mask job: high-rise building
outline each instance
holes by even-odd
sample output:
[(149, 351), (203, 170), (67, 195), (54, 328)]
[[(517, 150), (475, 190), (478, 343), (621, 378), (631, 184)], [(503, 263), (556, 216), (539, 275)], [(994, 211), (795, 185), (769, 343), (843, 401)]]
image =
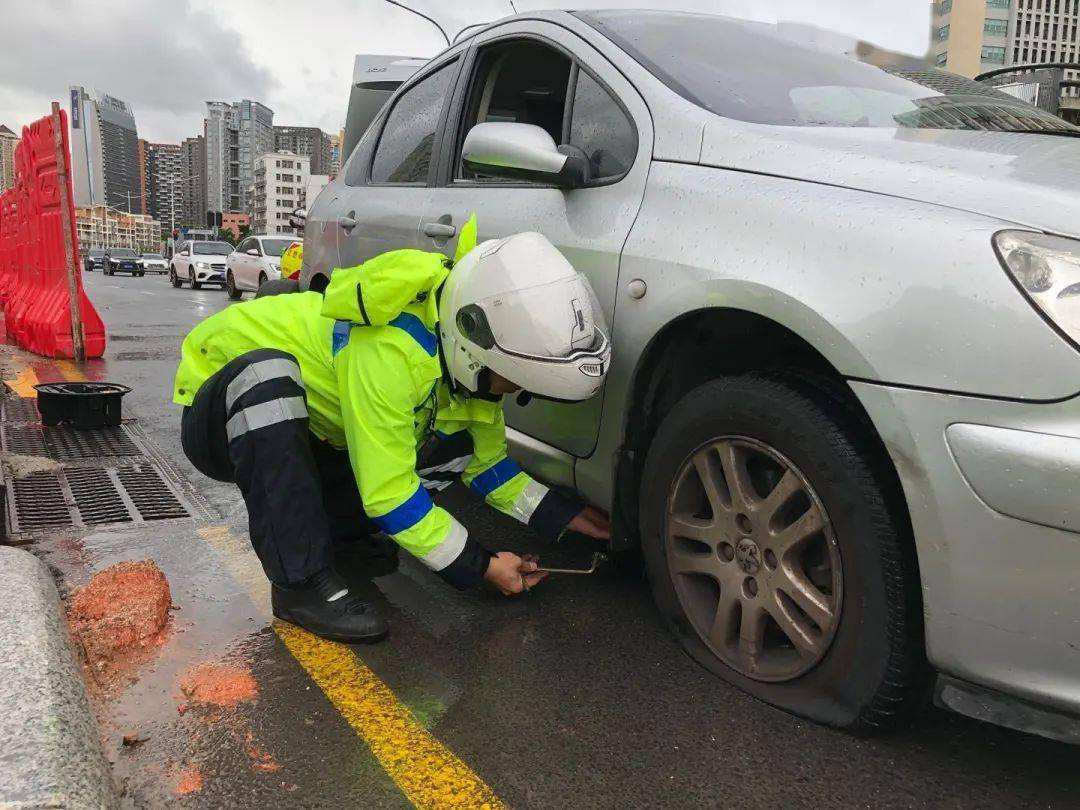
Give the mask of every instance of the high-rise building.
[(207, 167), (205, 138), (202, 136), (188, 137), (180, 144), (182, 181), (180, 184), (183, 215), (182, 224), (191, 227), (205, 227), (207, 209)]
[(340, 173), (342, 164), (342, 149), (344, 138), (344, 129), (342, 129), (335, 135), (331, 136), (331, 158), (329, 170), (329, 174), (331, 178), (335, 177)]
[(252, 232), (259, 234), (291, 234), (296, 232), (289, 222), (289, 216), (296, 208), (301, 207), (310, 174), (310, 162), (309, 157), (288, 152), (275, 152), (261, 156), (256, 163), (255, 178), (252, 195), (254, 215), (252, 223)]
[(275, 152), (288, 152), (309, 157), (312, 174), (329, 174), (332, 160), (332, 138), (317, 127), (273, 126)]
[(106, 205), (128, 212), (141, 212), (141, 192), (138, 138), (133, 112), (126, 102), (97, 90), (90, 94), (81, 86), (70, 86), (70, 127), (74, 197), (77, 206)]
[(235, 103), (206, 101), (207, 116), (204, 122), (204, 134), (206, 141), (207, 183), (207, 210), (211, 212), (244, 211), (244, 192), (253, 182), (255, 162), (260, 156), (274, 150), (273, 125), (273, 111), (260, 103), (244, 99)]
[(184, 175), (184, 164), (181, 145), (176, 144), (152, 143), (140, 139), (140, 165), (145, 205), (144, 212), (171, 229), (184, 222), (184, 190), (182, 186)]
[(4, 125), (0, 125), (0, 192), (14, 186), (15, 173), (14, 168), (14, 153), (20, 139), (11, 129)]
[(146, 215), (125, 213), (109, 206), (100, 205), (89, 207), (76, 207), (76, 226), (78, 242), (81, 247), (117, 248), (121, 247), (134, 249), (138, 252), (158, 252), (161, 248), (161, 223)]

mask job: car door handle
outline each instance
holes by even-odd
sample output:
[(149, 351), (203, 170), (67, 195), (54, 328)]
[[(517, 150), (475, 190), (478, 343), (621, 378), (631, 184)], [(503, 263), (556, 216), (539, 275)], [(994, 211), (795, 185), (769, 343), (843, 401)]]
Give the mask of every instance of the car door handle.
[(358, 223), (356, 219), (351, 216), (345, 215), (338, 217), (337, 222), (340, 227), (347, 232), (356, 227)]
[(438, 240), (447, 240), (456, 235), (457, 231), (456, 227), (450, 224), (438, 222), (427, 222), (422, 224), (422, 231), (425, 235)]

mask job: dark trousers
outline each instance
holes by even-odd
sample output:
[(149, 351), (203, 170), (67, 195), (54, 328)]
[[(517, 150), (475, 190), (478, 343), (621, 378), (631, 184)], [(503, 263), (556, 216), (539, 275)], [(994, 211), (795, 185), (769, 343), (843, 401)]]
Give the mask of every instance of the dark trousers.
[[(184, 409), (181, 427), (182, 448), (197, 470), (216, 480), (235, 483), (241, 491), (248, 511), (250, 539), (269, 580), (279, 586), (298, 587), (333, 563), (336, 552), (363, 543), (379, 547), (390, 541), (373, 539), (380, 529), (365, 513), (347, 453), (320, 440), (310, 432), (306, 400), (298, 363), (292, 355), (278, 350), (253, 350), (229, 362), (202, 385), (191, 406)], [(466, 432), (442, 441), (429, 442), (421, 453), (420, 474), (425, 488), (442, 489), (464, 469), (473, 448)]]
[(298, 365), (291, 355), (277, 350), (255, 350), (234, 359), (203, 384), (190, 407), (184, 409), (181, 428), (182, 448), (197, 470), (216, 480), (237, 483), (248, 510), (250, 539), (269, 580), (281, 586), (298, 586), (333, 563), (334, 544), (367, 539), (378, 530), (364, 512), (347, 454), (317, 439), (310, 431), (306, 402)]

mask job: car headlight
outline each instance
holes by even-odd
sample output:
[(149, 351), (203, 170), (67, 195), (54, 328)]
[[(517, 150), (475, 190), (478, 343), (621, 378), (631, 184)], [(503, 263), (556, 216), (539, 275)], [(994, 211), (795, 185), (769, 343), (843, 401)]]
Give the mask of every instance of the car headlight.
[(1004, 231), (995, 235), (994, 242), (1000, 258), (1013, 280), (1049, 322), (1055, 326), (1080, 348), (1080, 240), (1023, 231)]
[(210, 264), (207, 262), (202, 262), (200, 261), (195, 263), (197, 269), (206, 270), (210, 270)]

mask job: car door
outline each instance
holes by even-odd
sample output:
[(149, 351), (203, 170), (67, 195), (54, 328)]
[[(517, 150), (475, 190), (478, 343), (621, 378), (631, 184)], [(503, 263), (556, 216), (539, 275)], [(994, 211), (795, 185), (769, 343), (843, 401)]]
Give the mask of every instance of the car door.
[(227, 258), (227, 269), (231, 270), (233, 275), (234, 283), (239, 289), (249, 289), (247, 278), (246, 251), (251, 240), (246, 239), (241, 241)]
[[(550, 239), (591, 282), (604, 309), (610, 328), (614, 328), (614, 305), (621, 251), (642, 203), (652, 149), (653, 133), (649, 110), (636, 90), (598, 51), (571, 31), (547, 22), (526, 20), (508, 23), (481, 34), (469, 56), (451, 108), (438, 180), (424, 211), (422, 230), (437, 224), (457, 231), (473, 211), (477, 214), (479, 240), (503, 237), (520, 231), (538, 231)], [(558, 144), (582, 150), (589, 160), (593, 179), (587, 187), (566, 191), (544, 184), (471, 176), (461, 164), (461, 146), (470, 127), (484, 121), (515, 121), (542, 126)], [(509, 426), (579, 458), (590, 454), (596, 443), (603, 395), (573, 405), (534, 400), (525, 406), (508, 401), (506, 415)], [(457, 240), (440, 235), (422, 238), (421, 247), (453, 253)]]
[(463, 48), (420, 73), (392, 100), (388, 108), (370, 128), (357, 146), (345, 170), (343, 181), (331, 190), (329, 207), (316, 206), (316, 215), (325, 210), (334, 211), (334, 218), (327, 223), (337, 231), (338, 266), (353, 266), (387, 250), (421, 247), (420, 218), (427, 204), (439, 153), (439, 143), (448, 103), (460, 70)]

